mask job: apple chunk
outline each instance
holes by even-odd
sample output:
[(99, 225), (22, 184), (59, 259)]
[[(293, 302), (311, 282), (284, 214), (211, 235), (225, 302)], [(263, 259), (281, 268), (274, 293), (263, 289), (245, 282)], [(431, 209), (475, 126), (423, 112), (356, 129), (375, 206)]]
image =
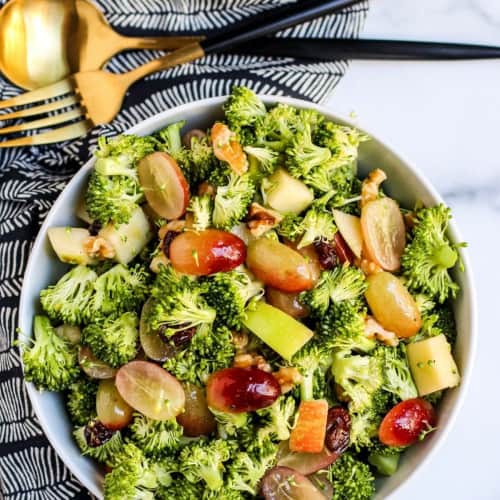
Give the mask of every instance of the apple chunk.
[(342, 236), (356, 257), (360, 259), (363, 245), (363, 238), (360, 218), (335, 209), (333, 213), (334, 220)]

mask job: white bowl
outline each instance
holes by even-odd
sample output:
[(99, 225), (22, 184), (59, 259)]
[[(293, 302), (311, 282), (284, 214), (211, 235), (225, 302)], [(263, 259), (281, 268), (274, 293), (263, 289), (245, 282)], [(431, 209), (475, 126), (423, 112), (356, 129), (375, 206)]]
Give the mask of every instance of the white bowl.
[[(379, 480), (377, 498), (393, 498), (397, 490), (424, 462), (429, 460), (446, 438), (465, 398), (475, 354), (477, 333), (475, 296), (468, 255), (461, 249), (461, 257), (465, 265), (465, 272), (455, 276), (462, 290), (454, 305), (458, 331), (455, 355), (463, 380), (459, 387), (447, 392), (439, 408), (439, 429), (423, 442), (413, 447), (405, 454), (398, 472), (390, 478)], [(52, 226), (68, 226), (80, 224), (74, 214), (77, 201), (83, 191), (94, 160), (89, 160), (74, 177), (58, 198), (43, 224), (33, 247), (27, 267), (20, 300), (19, 325), (22, 332), (31, 335), (33, 314), (40, 311), (39, 292), (48, 285), (55, 282), (63, 273), (67, 266), (60, 263), (50, 247), (46, 230)], [(82, 456), (72, 437), (72, 427), (66, 413), (63, 398), (59, 393), (39, 392), (28, 382), (27, 387), (34, 409), (49, 440), (61, 458), (72, 472), (91, 493), (102, 499), (102, 473), (93, 461)], [(425, 205), (433, 205), (443, 201), (430, 183), (419, 171), (368, 132), (372, 140), (361, 145), (359, 166), (361, 174), (366, 174), (368, 170), (377, 167), (383, 168), (389, 174), (384, 188), (404, 206), (411, 208), (416, 200), (422, 200)], [(222, 115), (221, 106), (226, 98), (211, 98), (180, 106), (160, 113), (131, 128), (128, 132), (140, 135), (148, 135), (172, 122), (186, 119), (188, 127), (207, 128)], [(301, 108), (311, 108), (316, 109), (332, 120), (347, 123), (337, 118), (328, 110), (305, 101), (285, 97), (261, 96), (266, 104), (281, 102)], [(454, 221), (450, 225), (450, 236), (455, 241), (461, 241)], [(421, 478), (422, 493), (425, 487), (425, 479)]]

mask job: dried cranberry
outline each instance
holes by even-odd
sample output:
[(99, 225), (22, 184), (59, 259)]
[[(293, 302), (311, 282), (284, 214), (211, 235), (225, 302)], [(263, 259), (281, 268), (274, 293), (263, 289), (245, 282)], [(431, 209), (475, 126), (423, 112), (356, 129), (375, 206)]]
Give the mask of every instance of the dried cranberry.
[(342, 236), (338, 231), (334, 237), (335, 250), (340, 263), (343, 264), (346, 262), (351, 263), (354, 261), (354, 255), (346, 242)]
[(328, 270), (333, 268), (339, 264), (339, 260), (336, 252), (335, 245), (334, 241), (328, 241), (320, 240), (313, 243), (317, 253), (321, 268), (325, 270)]
[(183, 347), (188, 344), (189, 344), (196, 332), (196, 327), (190, 327), (192, 328), (187, 328), (176, 333), (168, 339), (177, 347)]
[(162, 247), (163, 252), (167, 258), (169, 258), (170, 250), (170, 246), (175, 237), (179, 235), (180, 233), (176, 231), (168, 231), (163, 238)]
[(350, 432), (351, 422), (349, 413), (345, 408), (338, 406), (340, 407), (334, 407), (329, 409), (328, 414), (325, 441), (325, 445), (331, 452), (339, 455), (345, 451), (348, 447), (350, 442)]
[(88, 230), (91, 236), (97, 236), (97, 235), (102, 227), (102, 223), (98, 220), (95, 220), (89, 225)]
[(109, 441), (115, 432), (106, 427), (103, 423), (97, 420), (95, 420), (88, 423), (84, 430), (84, 436), (86, 440), (88, 446), (95, 448), (100, 446)]

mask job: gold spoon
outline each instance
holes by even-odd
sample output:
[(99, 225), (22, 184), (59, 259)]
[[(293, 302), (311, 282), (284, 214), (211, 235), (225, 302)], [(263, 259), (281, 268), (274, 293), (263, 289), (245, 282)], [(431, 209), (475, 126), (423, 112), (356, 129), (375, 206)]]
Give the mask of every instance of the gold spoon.
[(107, 60), (120, 51), (132, 49), (155, 49), (172, 50), (193, 42), (200, 41), (204, 37), (162, 37), (140, 38), (122, 36), (113, 30), (97, 7), (88, 0), (10, 0), (0, 11), (0, 70), (7, 78), (20, 87), (31, 90), (59, 81), (72, 73), (97, 70), (104, 66)]

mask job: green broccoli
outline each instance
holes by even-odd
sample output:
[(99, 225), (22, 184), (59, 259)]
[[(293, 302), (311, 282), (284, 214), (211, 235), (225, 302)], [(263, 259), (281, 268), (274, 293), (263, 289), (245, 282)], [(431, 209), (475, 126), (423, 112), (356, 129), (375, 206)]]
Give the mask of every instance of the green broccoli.
[(266, 114), (266, 108), (264, 104), (250, 88), (234, 86), (230, 95), (224, 104), (223, 109), (230, 129), (238, 135), (240, 140), (244, 144), (254, 142), (254, 126), (259, 119), (263, 118)]
[[(452, 279), (449, 272), (459, 260), (457, 249), (466, 245), (452, 243), (445, 234), (451, 215), (450, 209), (441, 204), (435, 207), (419, 209), (416, 213), (415, 220), (416, 222), (412, 232), (412, 240), (407, 246), (401, 258), (401, 264), (402, 274), (406, 279), (407, 284), (411, 289), (423, 291), (442, 303), (449, 297), (455, 298), (459, 290), (459, 286)], [(464, 267), (460, 263), (460, 268)]]
[(344, 165), (352, 162), (356, 160), (358, 156), (358, 149), (361, 142), (367, 141), (369, 137), (358, 130), (354, 128), (324, 120), (314, 131), (313, 138), (316, 143), (321, 146), (326, 147), (332, 152), (332, 158), (336, 161), (338, 165)]
[(353, 411), (349, 407), (350, 421), (351, 419), (350, 434), (350, 446), (358, 452), (362, 449), (371, 448), (374, 439), (378, 433), (378, 429), (381, 421), (381, 417), (372, 407), (358, 412)]
[(138, 333), (139, 319), (135, 312), (126, 312), (117, 317), (110, 316), (98, 319), (84, 328), (82, 334), (82, 340), (84, 344), (89, 346), (94, 354), (101, 360), (113, 367), (119, 367), (133, 359), (137, 353)]
[(191, 228), (195, 231), (202, 231), (210, 227), (211, 223), (213, 206), (213, 201), (211, 195), (204, 195), (200, 196), (192, 196), (187, 211), (191, 213), (193, 217), (193, 221)]
[(203, 386), (206, 382), (210, 374), (220, 369), (229, 367), (234, 359), (235, 349), (232, 339), (231, 331), (227, 328), (221, 326), (213, 330), (205, 328), (201, 328), (192, 338), (187, 348), (177, 351), (176, 355), (166, 360), (163, 366), (169, 372), (180, 380)]
[(98, 221), (102, 224), (106, 224), (111, 222), (117, 225), (127, 223), (130, 219), (134, 211), (144, 199), (144, 195), (141, 187), (137, 180), (129, 175), (113, 175), (111, 176), (103, 175), (94, 170), (91, 174), (85, 196), (85, 201), (87, 210), (91, 218)]
[(151, 291), (154, 300), (149, 321), (153, 329), (162, 329), (168, 338), (177, 332), (191, 328), (209, 328), (215, 319), (216, 311), (208, 306), (203, 296), (204, 291), (198, 283), (186, 276), (179, 276), (171, 266), (161, 266)]
[(290, 145), (286, 151), (287, 156), (286, 160), (286, 164), (289, 171), (293, 176), (300, 179), (304, 177), (314, 168), (329, 160), (331, 156), (331, 152), (328, 148), (315, 145), (312, 140), (310, 126), (306, 125), (295, 134)]
[(350, 400), (350, 409), (356, 412), (373, 407), (373, 399), (378, 390), (382, 387), (384, 381), (383, 376), (383, 368), (380, 359), (374, 356), (364, 356), (342, 352), (336, 352), (333, 357), (333, 361), (331, 367), (331, 371), (335, 381), (342, 389), (343, 393), (342, 395)]
[(195, 483), (204, 481), (209, 489), (214, 490), (220, 490), (224, 485), (223, 474), (225, 469), (224, 465), (231, 457), (234, 447), (230, 441), (219, 439), (207, 441), (200, 440), (189, 444), (182, 449), (179, 456), (179, 471), (185, 476), (188, 481)]
[(142, 449), (146, 456), (156, 458), (169, 455), (180, 447), (180, 441), (183, 434), (183, 429), (175, 419), (165, 420), (154, 420), (140, 414), (136, 414), (130, 427), (131, 435), (131, 439)]
[(250, 415), (247, 413), (230, 413), (216, 410), (213, 408), (209, 408), (217, 423), (217, 427), (219, 436), (224, 439), (231, 437), (237, 436), (240, 430), (247, 428), (250, 424)]
[(367, 288), (365, 277), (361, 270), (346, 263), (330, 271), (323, 271), (315, 288), (310, 291), (301, 294), (301, 300), (309, 306), (314, 313), (320, 316), (326, 312), (331, 303), (338, 303), (344, 301), (351, 301), (360, 298)]
[(299, 115), (296, 108), (286, 104), (280, 103), (270, 109), (267, 114), (259, 119), (255, 125), (255, 131), (256, 141), (259, 146), (264, 146), (278, 152), (284, 152), (291, 143), (294, 137), (296, 132), (301, 126)]
[(332, 349), (336, 351), (352, 351), (364, 353), (368, 353), (375, 348), (377, 344), (375, 340), (368, 338), (365, 334), (365, 324), (366, 310), (362, 309), (357, 301), (344, 301), (337, 304), (333, 304), (328, 308), (326, 313), (318, 320), (316, 329), (317, 333), (323, 337), (323, 341)]
[(206, 181), (211, 185), (219, 187), (220, 186), (227, 186), (234, 173), (227, 163), (220, 161), (214, 165), (208, 174)]
[(97, 275), (93, 269), (80, 265), (73, 268), (59, 279), (57, 283), (48, 287), (40, 292), (40, 299), (42, 307), (51, 320), (65, 323), (73, 325), (85, 322), (90, 318), (90, 305), (94, 290), (94, 285)]
[(394, 395), (399, 400), (404, 400), (418, 397), (418, 393), (412, 378), (406, 355), (406, 350), (404, 344), (400, 343), (398, 347), (379, 346), (374, 354), (381, 359), (384, 381), (382, 385), (382, 389)]
[(80, 371), (78, 366), (76, 346), (72, 344), (67, 340), (59, 337), (47, 317), (38, 315), (34, 317), (34, 339), (19, 342), (23, 347), (22, 357), (24, 366), (25, 379), (34, 383), (38, 390), (45, 389), (52, 391), (60, 391), (68, 388), (77, 378)]
[(357, 459), (351, 453), (344, 453), (330, 466), (327, 473), (327, 477), (332, 484), (334, 491), (332, 500), (368, 500), (375, 494), (375, 486), (374, 484), (375, 478), (368, 465)]
[(66, 398), (66, 406), (72, 423), (76, 425), (84, 425), (96, 416), (96, 396), (98, 387), (98, 383), (96, 381), (83, 377), (78, 379), (69, 386)]
[(220, 490), (213, 490), (205, 489), (201, 498), (201, 500), (244, 500), (248, 498), (241, 492), (237, 490), (231, 488), (227, 486), (223, 486)]
[(321, 399), (325, 396), (326, 384), (326, 380), (325, 375), (332, 360), (331, 351), (316, 341), (312, 340), (306, 344), (296, 353), (292, 359), (292, 365), (298, 369), (302, 376), (300, 387), (300, 396), (301, 400)]
[[(95, 165), (95, 169), (104, 175), (127, 175), (122, 172), (121, 168), (128, 169), (136, 166), (136, 163), (145, 156), (155, 151), (158, 142), (154, 138), (149, 136), (143, 137), (132, 135), (122, 135), (111, 138), (103, 136), (98, 137), (98, 149), (94, 152), (97, 159)], [(134, 174), (131, 175), (136, 178)]]
[[(161, 500), (199, 500), (203, 498), (204, 490), (203, 486), (197, 483), (191, 483), (179, 475), (179, 477), (174, 477), (170, 485), (165, 488), (160, 487), (155, 493), (155, 497)], [(225, 497), (218, 496), (219, 500), (225, 499)]]
[(204, 296), (209, 306), (216, 310), (216, 324), (238, 329), (242, 328), (242, 322), (245, 318), (245, 311), (250, 301), (260, 298), (263, 294), (264, 290), (260, 282), (252, 280), (248, 273), (240, 269), (236, 269), (228, 272), (220, 272), (208, 277), (205, 281), (206, 289)]
[(248, 207), (252, 200), (255, 192), (255, 186), (251, 179), (249, 174), (238, 175), (231, 172), (228, 185), (219, 186), (214, 200), (213, 222), (214, 226), (220, 229), (229, 230), (232, 228), (246, 216)]
[(112, 431), (106, 428), (103, 424), (98, 421), (92, 420), (86, 425), (80, 426), (74, 430), (73, 435), (78, 446), (83, 455), (93, 458), (100, 463), (111, 465), (115, 464), (117, 459), (123, 451), (125, 446), (120, 430)]
[(243, 149), (250, 157), (255, 159), (258, 163), (260, 173), (268, 175), (273, 173), (278, 166), (279, 158), (279, 154), (271, 149), (261, 146), (247, 146)]
[(110, 473), (106, 474), (104, 481), (104, 495), (107, 500), (135, 500), (140, 498), (142, 500), (153, 500), (155, 491), (160, 485), (160, 479), (167, 483), (166, 486), (170, 483), (169, 477), (158, 473), (157, 467), (155, 467), (146, 459), (141, 450), (132, 443), (129, 443), (124, 446), (123, 450), (119, 455), (119, 459), (116, 465)]
[(385, 476), (389, 476), (395, 473), (398, 467), (400, 457), (405, 448), (397, 447), (392, 447), (384, 445), (377, 440), (372, 447), (370, 447), (368, 458), (369, 463), (376, 468), (377, 472)]
[(245, 492), (253, 496), (257, 495), (261, 479), (265, 474), (267, 470), (274, 466), (276, 460), (277, 450), (277, 446), (268, 442), (265, 447), (257, 453), (238, 452), (228, 467), (228, 484), (230, 489)]
[(176, 158), (177, 154), (183, 149), (181, 135), (181, 130), (187, 122), (184, 121), (180, 121), (171, 124), (156, 133), (160, 141), (164, 143), (167, 151), (170, 155)]
[(289, 396), (280, 396), (271, 406), (255, 411), (258, 418), (258, 438), (260, 442), (267, 436), (273, 440), (282, 441), (287, 440), (290, 436), (290, 430), (294, 422), (293, 421), (295, 415), (296, 405), (294, 398)]
[(149, 278), (148, 274), (142, 266), (138, 265), (128, 268), (121, 264), (117, 264), (107, 271), (100, 275), (94, 283), (94, 288), (95, 292), (91, 302), (91, 313), (94, 318), (112, 314), (119, 314), (123, 312), (137, 310), (146, 299), (149, 289), (148, 282)]
[(449, 306), (445, 304), (445, 305), (438, 307), (434, 312), (437, 318), (434, 324), (434, 328), (445, 335), (448, 341), (452, 345), (454, 345), (456, 338), (457, 333), (455, 319), (453, 311)]

